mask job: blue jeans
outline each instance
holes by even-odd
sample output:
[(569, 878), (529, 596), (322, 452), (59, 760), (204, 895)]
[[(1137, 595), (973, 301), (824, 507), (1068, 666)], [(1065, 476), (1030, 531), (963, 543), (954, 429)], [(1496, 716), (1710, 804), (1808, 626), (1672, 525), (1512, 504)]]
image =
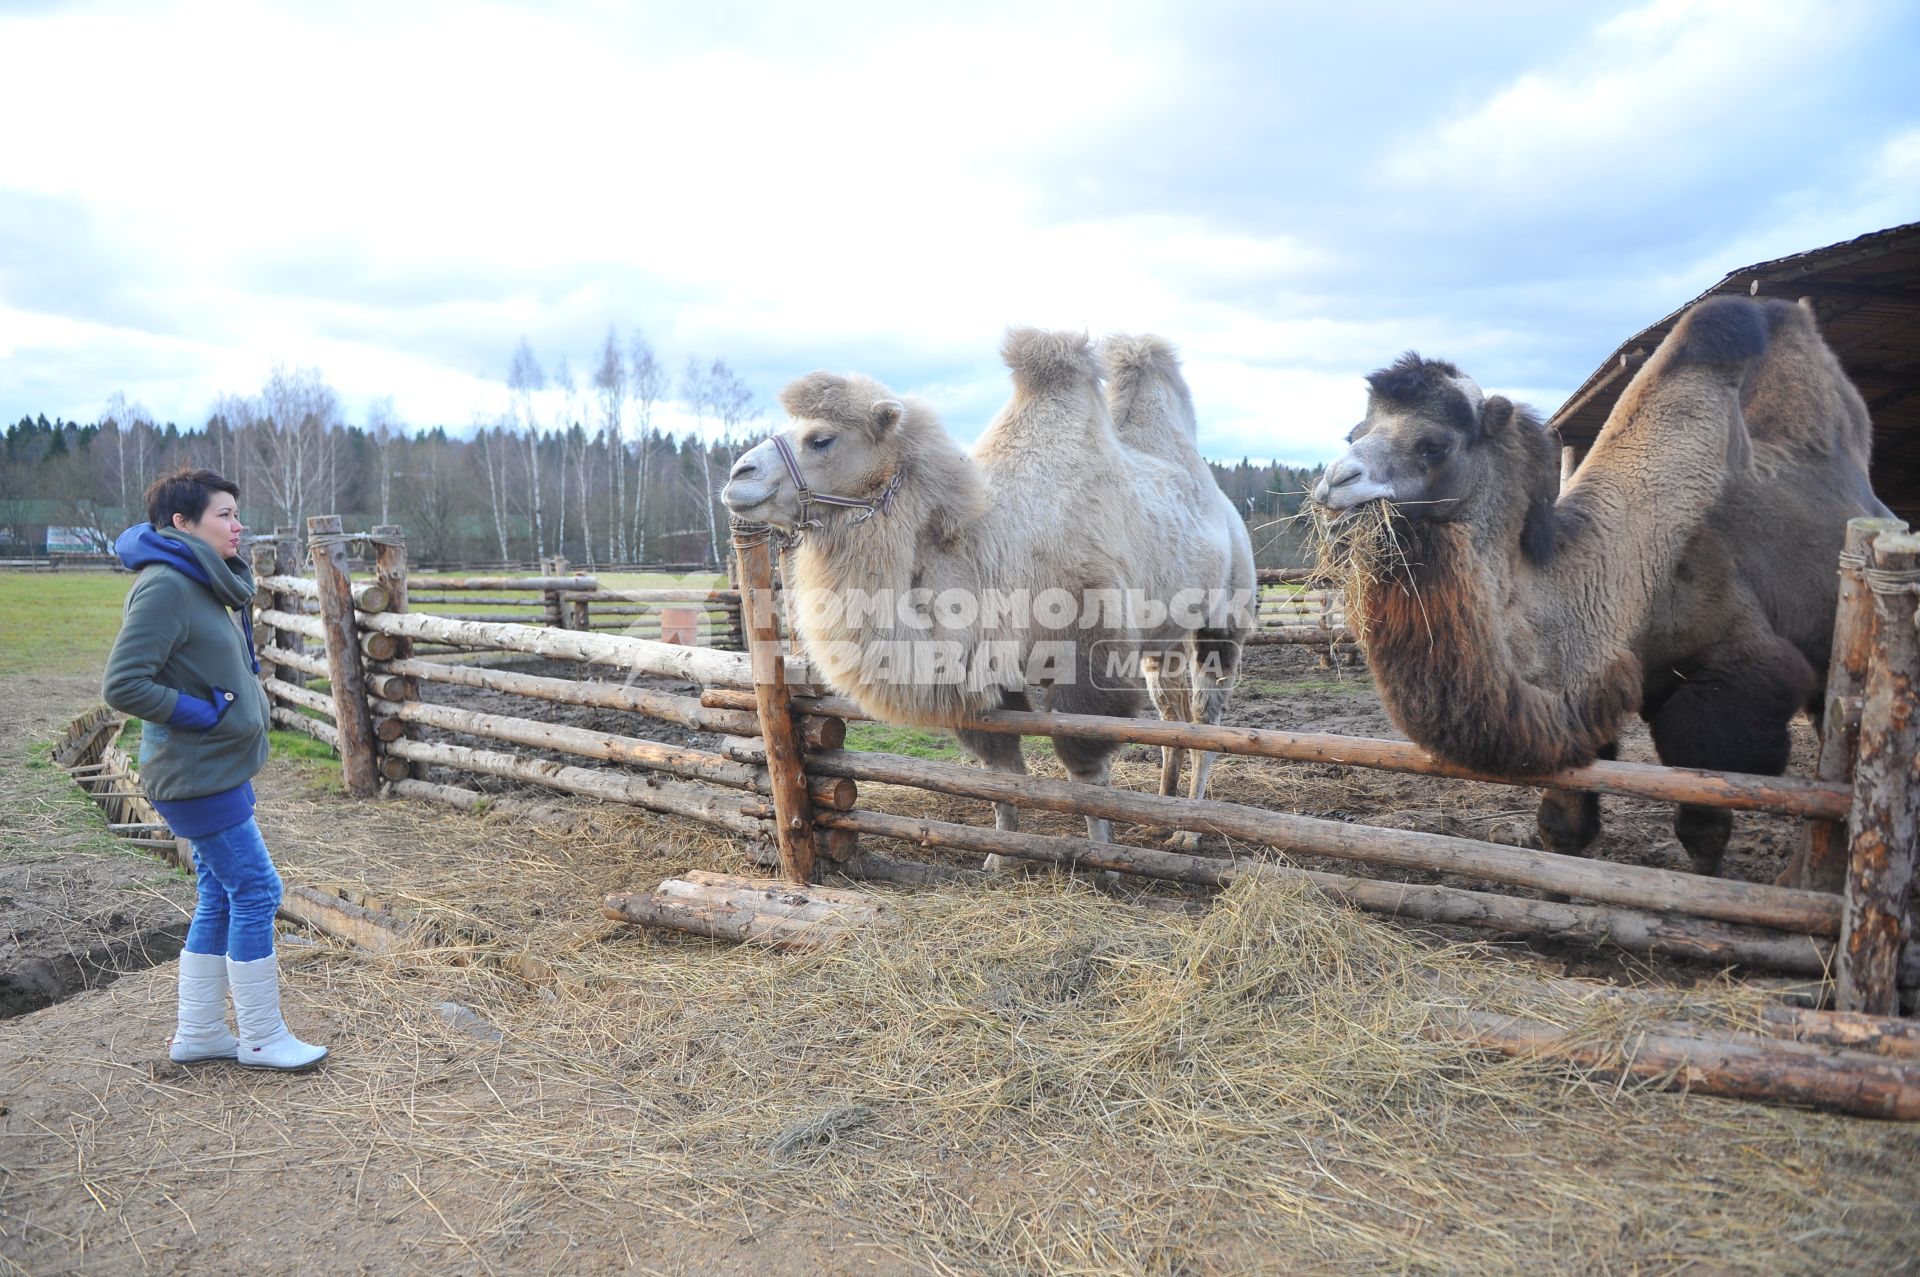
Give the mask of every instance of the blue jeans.
[(225, 955), (235, 961), (256, 961), (274, 953), (274, 921), (282, 895), (282, 884), (253, 817), (237, 825), (191, 841), (198, 888), (198, 904), (183, 947), (196, 954)]

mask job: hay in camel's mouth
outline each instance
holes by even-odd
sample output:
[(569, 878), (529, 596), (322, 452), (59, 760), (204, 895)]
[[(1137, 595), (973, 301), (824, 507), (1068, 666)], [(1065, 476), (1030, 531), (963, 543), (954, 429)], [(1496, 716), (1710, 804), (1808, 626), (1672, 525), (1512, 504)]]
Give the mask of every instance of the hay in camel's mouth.
[(1370, 588), (1394, 580), (1405, 581), (1408, 559), (1392, 504), (1384, 497), (1336, 512), (1317, 502), (1310, 502), (1302, 512), (1310, 519), (1310, 539), (1317, 556), (1313, 568), (1314, 580), (1343, 593), (1348, 627), (1363, 644), (1367, 641), (1369, 620), (1366, 608)]

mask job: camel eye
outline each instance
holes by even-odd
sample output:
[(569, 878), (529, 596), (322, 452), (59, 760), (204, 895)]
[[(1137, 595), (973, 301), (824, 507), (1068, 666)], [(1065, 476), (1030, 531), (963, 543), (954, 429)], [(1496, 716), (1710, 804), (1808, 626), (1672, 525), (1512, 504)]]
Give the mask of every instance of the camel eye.
[(808, 440), (808, 447), (816, 453), (825, 453), (835, 441), (836, 436), (814, 436)]
[(1428, 438), (1416, 442), (1414, 452), (1423, 464), (1430, 466), (1437, 465), (1446, 459), (1451, 449), (1445, 441)]

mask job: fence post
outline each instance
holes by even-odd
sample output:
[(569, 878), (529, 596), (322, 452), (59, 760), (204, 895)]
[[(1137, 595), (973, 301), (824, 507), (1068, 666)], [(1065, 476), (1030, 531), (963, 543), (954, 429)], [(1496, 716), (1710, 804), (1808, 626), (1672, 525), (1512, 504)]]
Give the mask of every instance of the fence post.
[(770, 552), (771, 530), (764, 525), (730, 521), (757, 712), (762, 730), (773, 801), (778, 854), (783, 876), (800, 885), (811, 881), (816, 853), (811, 804), (801, 742), (794, 722), (774, 602)]
[[(555, 588), (547, 588), (543, 592), (545, 619), (547, 627), (559, 629), (567, 628), (567, 621), (560, 591)], [(540, 575), (550, 577), (563, 575), (566, 563), (564, 557), (556, 556), (537, 560)]]
[[(408, 552), (401, 525), (377, 525), (372, 530), (376, 581), (387, 591), (387, 612), (404, 613), (409, 611), (408, 588)], [(417, 684), (411, 677), (388, 674), (371, 681), (384, 699), (399, 701), (418, 699)], [(425, 764), (413, 764), (383, 752), (380, 764), (381, 775), (390, 782), (425, 773)], [(394, 659), (407, 659), (413, 655), (413, 640), (397, 637)], [(415, 734), (409, 724), (403, 731), (408, 738)]]
[(1856, 760), (1847, 881), (1837, 960), (1836, 1003), (1841, 1010), (1899, 1015), (1898, 966), (1910, 928), (1908, 910), (1920, 824), (1920, 627), (1915, 621), (1916, 583), (1920, 581), (1920, 536), (1884, 531), (1872, 543), (1872, 564), (1862, 572), (1871, 595), (1874, 613)]
[(308, 519), (309, 547), (315, 566), (325, 647), (346, 791), (354, 797), (371, 797), (376, 791), (376, 773), (372, 724), (368, 705), (352, 597), (347, 553), (340, 516), (313, 516)]
[(280, 676), (278, 667), (261, 659), (263, 653), (274, 644), (274, 632), (260, 623), (259, 614), (263, 610), (274, 606), (272, 592), (262, 590), (257, 584), (262, 578), (275, 574), (277, 558), (277, 544), (262, 538), (255, 541), (250, 551), (250, 564), (256, 583), (256, 592), (249, 604), (254, 623), (253, 633), (255, 662), (260, 666), (259, 677), (263, 680)]
[[(272, 575), (300, 576), (303, 561), (297, 527), (276, 525), (273, 542), (274, 558)], [(299, 614), (305, 610), (306, 599), (297, 593), (273, 592), (272, 607), (284, 613)], [(273, 631), (273, 645), (290, 652), (304, 652), (304, 636), (297, 631), (277, 630)], [(272, 676), (282, 681), (304, 686), (308, 676), (290, 666), (274, 666)]]
[[(1865, 584), (1863, 570), (1870, 559), (1875, 538), (1885, 532), (1905, 532), (1906, 524), (1899, 520), (1857, 518), (1848, 523), (1839, 562), (1839, 585), (1829, 670), (1826, 681), (1815, 777), (1824, 781), (1851, 783), (1859, 740), (1861, 699), (1866, 677), (1874, 614), (1872, 595)], [(1842, 822), (1808, 820), (1803, 830), (1800, 847), (1777, 881), (1779, 885), (1833, 892), (1843, 891), (1848, 873), (1847, 826)]]

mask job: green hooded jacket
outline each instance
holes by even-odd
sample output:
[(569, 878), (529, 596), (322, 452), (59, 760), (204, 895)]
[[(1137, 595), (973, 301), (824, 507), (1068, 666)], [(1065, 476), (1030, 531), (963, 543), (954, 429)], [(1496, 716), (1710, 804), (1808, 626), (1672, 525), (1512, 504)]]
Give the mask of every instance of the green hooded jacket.
[[(141, 758), (141, 787), (152, 801), (175, 802), (223, 793), (248, 783), (268, 758), (268, 705), (240, 624), (230, 609), (248, 608), (255, 590), (251, 572), (240, 558), (225, 559), (199, 539), (168, 529), (157, 530), (141, 525), (123, 535), (118, 547), (126, 564), (140, 568), (126, 601), (123, 623), (106, 668), (101, 694), (111, 707), (145, 721)], [(218, 718), (204, 730), (170, 725), (183, 694), (214, 704)]]

